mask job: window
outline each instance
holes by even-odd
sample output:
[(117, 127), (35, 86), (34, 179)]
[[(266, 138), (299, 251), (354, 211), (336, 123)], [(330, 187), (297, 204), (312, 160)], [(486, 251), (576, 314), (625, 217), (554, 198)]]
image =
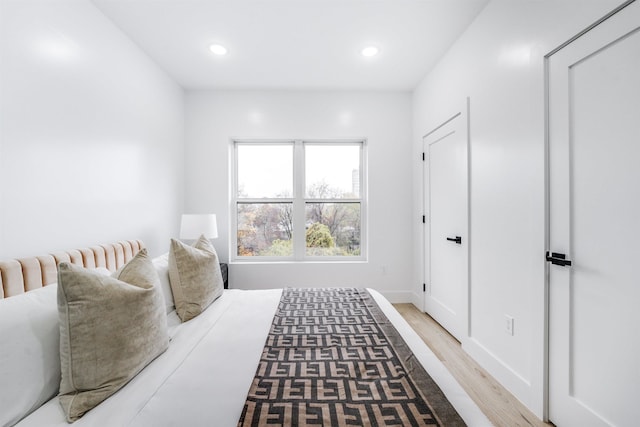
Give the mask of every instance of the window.
[(365, 260), (364, 232), (365, 204), (364, 141), (289, 141), (267, 142), (234, 141), (235, 166), (232, 193), (232, 215), (236, 238), (231, 240), (235, 248), (234, 260)]

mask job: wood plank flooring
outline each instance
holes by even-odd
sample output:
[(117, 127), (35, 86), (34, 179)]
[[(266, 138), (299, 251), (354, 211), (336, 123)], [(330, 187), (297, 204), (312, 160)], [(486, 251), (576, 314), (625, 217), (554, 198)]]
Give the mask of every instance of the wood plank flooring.
[(530, 426), (541, 427), (554, 426), (540, 420), (463, 351), (459, 342), (426, 313), (421, 312), (412, 304), (394, 304), (394, 306), (447, 368), (494, 425), (500, 427), (511, 427)]

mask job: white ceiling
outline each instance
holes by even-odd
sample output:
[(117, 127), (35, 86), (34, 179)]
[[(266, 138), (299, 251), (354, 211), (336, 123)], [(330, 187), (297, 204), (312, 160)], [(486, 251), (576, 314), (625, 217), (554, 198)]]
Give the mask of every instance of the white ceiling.
[[(92, 0), (97, 7), (119, 27), (182, 86), (188, 89), (216, 88), (251, 89), (309, 89), (412, 90), (473, 20), (489, 0)], [(360, 55), (361, 48), (374, 44), (382, 50), (376, 57), (366, 58)], [(227, 56), (215, 56), (207, 48), (212, 43), (222, 44), (228, 48)]]

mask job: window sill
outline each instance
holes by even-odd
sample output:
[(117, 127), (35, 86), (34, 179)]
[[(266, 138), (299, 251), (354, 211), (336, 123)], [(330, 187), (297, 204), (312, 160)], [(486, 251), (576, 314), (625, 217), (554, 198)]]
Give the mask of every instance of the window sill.
[(337, 260), (334, 259), (330, 260), (306, 260), (302, 261), (294, 260), (233, 260), (228, 263), (231, 265), (293, 265), (316, 264), (368, 264), (368, 260), (364, 259), (352, 260)]

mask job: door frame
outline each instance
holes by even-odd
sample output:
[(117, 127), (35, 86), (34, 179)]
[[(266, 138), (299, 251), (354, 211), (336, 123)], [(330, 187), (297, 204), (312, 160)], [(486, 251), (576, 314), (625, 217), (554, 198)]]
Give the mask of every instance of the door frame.
[[(552, 56), (601, 24), (637, 0), (628, 0), (623, 3), (581, 31), (546, 54), (543, 59), (544, 63), (544, 216), (544, 248), (545, 254), (550, 251), (551, 229), (551, 205), (550, 201), (551, 195), (550, 168), (550, 63)], [(545, 261), (544, 284), (544, 305), (543, 346), (543, 420), (548, 423), (550, 414), (550, 320), (550, 263)]]
[(466, 245), (463, 255), (464, 270), (462, 275), (466, 285), (462, 290), (463, 297), (461, 314), (463, 318), (460, 340), (462, 345), (471, 337), (471, 268), (470, 263), (471, 241), (471, 155), (470, 132), (470, 97), (465, 97), (463, 101), (459, 102), (453, 113), (445, 120), (424, 134), (421, 139), (422, 151), (422, 206), (423, 218), (422, 249), (422, 277), (424, 285), (422, 303), (423, 311), (426, 312), (426, 299), (430, 292), (430, 285), (428, 281), (430, 274), (430, 203), (428, 195), (430, 187), (429, 176), (429, 169), (428, 148), (425, 144), (425, 139), (436, 132), (456, 118), (460, 117), (465, 130), (466, 168), (466, 188), (465, 207), (466, 219), (462, 233), (466, 239)]

